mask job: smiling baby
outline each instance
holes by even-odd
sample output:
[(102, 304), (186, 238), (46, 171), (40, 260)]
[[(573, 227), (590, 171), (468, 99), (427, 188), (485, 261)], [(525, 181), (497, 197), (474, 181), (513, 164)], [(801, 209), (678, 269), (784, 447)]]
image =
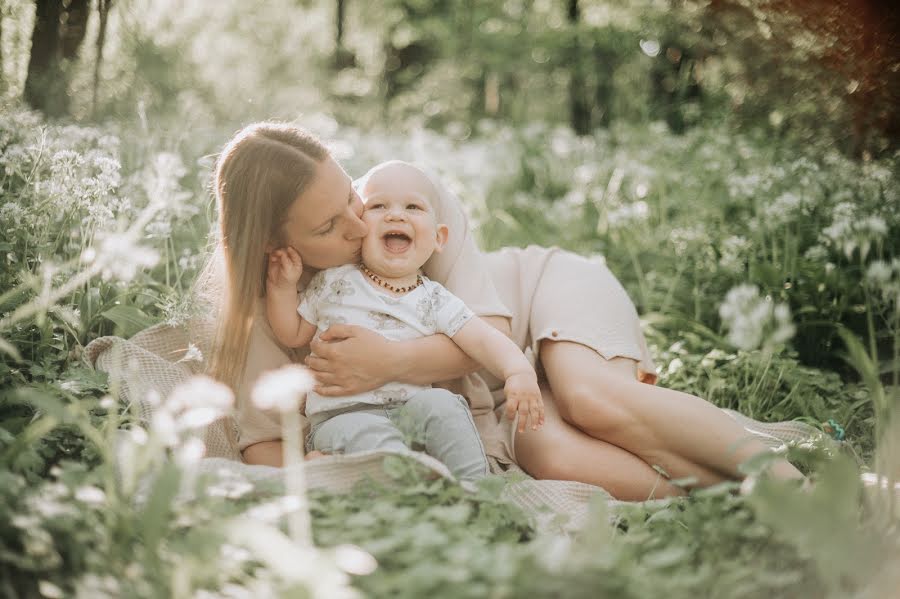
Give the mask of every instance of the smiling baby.
[[(434, 252), (440, 252), (452, 233), (436, 219), (434, 207), (437, 190), (428, 175), (411, 164), (394, 160), (376, 169), (360, 193), (367, 200), (363, 219), (369, 230), (362, 244), (361, 263), (330, 268), (316, 273), (297, 301), (297, 285), (303, 272), (302, 260), (294, 247), (280, 248), (271, 253), (268, 265), (266, 297), (267, 317), (278, 341), (289, 348), (306, 346), (318, 332), (336, 323), (354, 324), (374, 330), (389, 339), (398, 341), (436, 334), (448, 335), (466, 354), (504, 381), (508, 414), (519, 414), (519, 431), (524, 431), (528, 423), (535, 431), (544, 421), (543, 405), (534, 370), (516, 344), (475, 315), (460, 299), (419, 271)], [(407, 451), (411, 443), (444, 463), (458, 478), (472, 481), (489, 472), (484, 450), (465, 399), (446, 390), (397, 381), (368, 392), (350, 396), (325, 397), (311, 391), (306, 398), (306, 414), (312, 425), (306, 448), (331, 453), (350, 453), (369, 450)]]

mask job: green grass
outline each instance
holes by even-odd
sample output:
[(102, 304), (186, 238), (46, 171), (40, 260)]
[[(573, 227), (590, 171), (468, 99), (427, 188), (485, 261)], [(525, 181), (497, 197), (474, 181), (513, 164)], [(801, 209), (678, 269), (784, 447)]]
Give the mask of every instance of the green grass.
[[(538, 243), (604, 256), (641, 311), (663, 385), (690, 392), (762, 420), (800, 419), (818, 425), (830, 419), (844, 427), (847, 453), (795, 447), (796, 457), (818, 482), (811, 493), (763, 481), (741, 494), (728, 485), (665, 504), (595, 505), (588, 526), (574, 536), (544, 534), (501, 496), (505, 478), (492, 479), (474, 495), (445, 480), (431, 480), (402, 460), (389, 461), (393, 485), (362, 484), (347, 494), (313, 493), (311, 503), (315, 540), (323, 548), (357, 544), (379, 561), (375, 572), (350, 579), (365, 595), (411, 597), (645, 597), (649, 595), (739, 597), (843, 597), (890, 588), (890, 568), (880, 567), (900, 552), (895, 506), (863, 492), (850, 449), (870, 468), (898, 463), (886, 450), (891, 402), (897, 402), (900, 266), (900, 217), (896, 159), (856, 163), (822, 148), (790, 149), (700, 126), (679, 137), (658, 126), (616, 126), (609, 132), (581, 140), (562, 130), (535, 127), (489, 132), (461, 144), (428, 130), (411, 139), (398, 134), (341, 129), (333, 137), (352, 141), (356, 153), (344, 164), (353, 174), (388, 156), (433, 162), (465, 201), (486, 249)], [(258, 505), (277, 505), (280, 489), (217, 483), (188, 497), (177, 492), (189, 477), (153, 435), (143, 444), (132, 441), (131, 470), (158, 480), (144, 503), (140, 489), (117, 480), (110, 454), (116, 427), (133, 419), (126, 407), (104, 398), (117, 390), (83, 362), (83, 347), (98, 335), (130, 335), (151, 323), (190, 317), (184, 296), (202, 260), (210, 220), (207, 157), (229, 136), (225, 126), (188, 141), (167, 130), (139, 136), (125, 122), (107, 130), (49, 123), (12, 106), (0, 116), (0, 225), (6, 233), (0, 248), (0, 594), (164, 597), (243, 588), (258, 596), (303, 587), (264, 556), (248, 554), (235, 530), (237, 519)], [(745, 283), (757, 289), (737, 317), (719, 309), (730, 290)], [(796, 330), (790, 340), (777, 342), (778, 315), (786, 313)], [(255, 524), (261, 536), (286, 523), (277, 518)], [(765, 332), (745, 349), (748, 325)], [(137, 224), (139, 236), (111, 237)]]

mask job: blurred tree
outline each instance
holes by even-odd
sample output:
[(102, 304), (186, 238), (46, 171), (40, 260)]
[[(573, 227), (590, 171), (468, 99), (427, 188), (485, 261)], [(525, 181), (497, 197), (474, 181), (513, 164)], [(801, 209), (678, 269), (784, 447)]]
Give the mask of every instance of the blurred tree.
[(4, 57), (3, 50), (3, 24), (5, 9), (5, 1), (0, 0), (0, 94), (3, 94), (6, 90), (5, 64), (3, 58)]
[(413, 85), (431, 62), (438, 58), (437, 42), (428, 27), (429, 21), (446, 14), (447, 3), (443, 0), (434, 0), (404, 1), (395, 2), (395, 9), (387, 29), (384, 47), (383, 81), (383, 96), (386, 107), (400, 93)]
[(90, 4), (89, 0), (35, 0), (36, 8), (31, 50), (24, 92), (24, 98), (29, 105), (51, 116), (60, 116), (66, 114), (69, 108), (68, 85), (72, 63), (76, 60), (85, 36)]
[(811, 143), (824, 137), (836, 140), (845, 152), (856, 155), (890, 152), (900, 140), (900, 71), (896, 67), (900, 49), (900, 13), (891, 4), (874, 0), (840, 0), (803, 3), (789, 0), (713, 0), (705, 10), (706, 26), (714, 28), (709, 39), (714, 50), (709, 53), (731, 78), (724, 86), (735, 114), (743, 124), (753, 126), (771, 121), (786, 134), (804, 143)]
[(356, 58), (353, 52), (346, 48), (344, 44), (344, 32), (346, 21), (346, 0), (335, 0), (335, 47), (332, 62), (333, 67), (337, 70), (342, 70), (348, 68), (356, 67)]
[(567, 0), (567, 18), (572, 32), (569, 52), (571, 69), (569, 88), (569, 99), (571, 126), (577, 135), (585, 135), (591, 132), (591, 111), (586, 94), (586, 84), (584, 72), (583, 50), (579, 41), (579, 29), (580, 13), (578, 0)]
[(95, 45), (96, 53), (94, 65), (91, 110), (92, 117), (96, 119), (97, 113), (98, 94), (100, 79), (100, 73), (106, 36), (109, 12), (113, 4), (113, 0), (98, 0), (97, 8), (99, 20), (99, 26)]

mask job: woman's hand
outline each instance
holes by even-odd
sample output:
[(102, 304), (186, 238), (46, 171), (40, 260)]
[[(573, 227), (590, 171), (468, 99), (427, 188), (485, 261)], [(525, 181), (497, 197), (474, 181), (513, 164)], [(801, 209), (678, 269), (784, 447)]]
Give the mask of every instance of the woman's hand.
[(392, 360), (394, 356), (392, 342), (375, 332), (360, 326), (340, 324), (334, 324), (310, 343), (310, 349), (314, 355), (308, 356), (304, 362), (311, 369), (318, 383), (314, 391), (324, 396), (342, 396), (366, 392), (380, 387), (392, 380)]
[(506, 400), (506, 415), (509, 419), (513, 419), (518, 411), (519, 416), (518, 425), (518, 432), (523, 434), (526, 430), (526, 425), (530, 419), (531, 430), (539, 430), (544, 425), (544, 407), (540, 389), (538, 385), (536, 377), (532, 374), (521, 373), (510, 376), (506, 381), (504, 389)]
[(270, 253), (267, 268), (267, 286), (271, 288), (282, 289), (290, 289), (296, 293), (297, 284), (301, 277), (303, 272), (303, 266), (301, 258), (298, 252), (293, 247), (286, 247), (277, 249)]

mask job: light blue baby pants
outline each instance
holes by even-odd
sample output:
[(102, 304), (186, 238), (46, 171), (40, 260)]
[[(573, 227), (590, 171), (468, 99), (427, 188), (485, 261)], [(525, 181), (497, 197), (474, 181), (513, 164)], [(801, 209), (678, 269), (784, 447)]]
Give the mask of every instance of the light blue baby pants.
[(326, 453), (351, 453), (369, 450), (388, 450), (402, 452), (421, 448), (428, 454), (444, 463), (457, 478), (470, 481), (479, 479), (490, 473), (485, 452), (465, 398), (440, 388), (430, 388), (418, 392), (405, 402), (391, 405), (368, 405), (354, 406), (335, 413), (317, 414), (312, 417), (312, 429), (308, 438), (307, 449), (313, 448)]

